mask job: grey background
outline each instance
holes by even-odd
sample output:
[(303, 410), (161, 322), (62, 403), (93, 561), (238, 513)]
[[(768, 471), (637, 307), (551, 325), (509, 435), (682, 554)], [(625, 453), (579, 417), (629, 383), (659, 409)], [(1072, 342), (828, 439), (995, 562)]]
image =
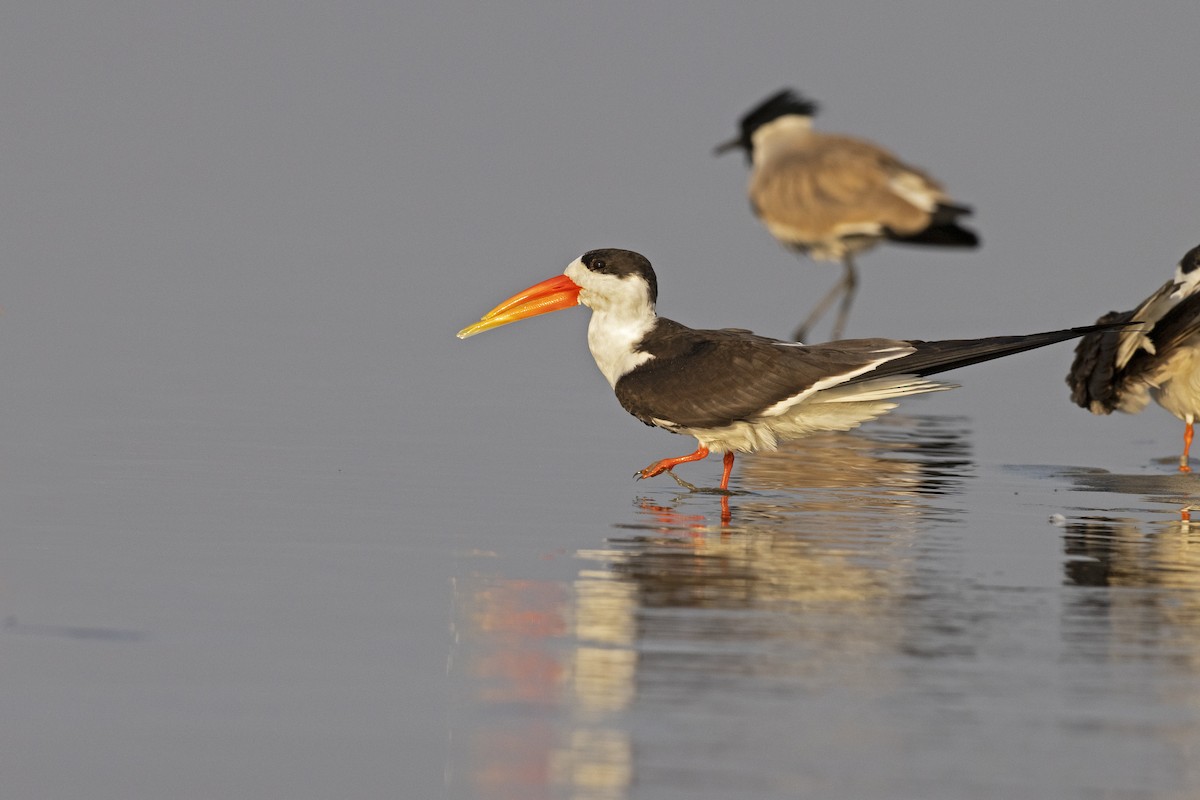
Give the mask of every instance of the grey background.
[[(586, 354), (584, 311), (566, 312), (460, 343), (452, 334), (500, 300), (598, 246), (628, 247), (647, 254), (659, 270), (662, 314), (699, 327), (735, 325), (784, 336), (837, 275), (835, 266), (800, 261), (782, 251), (748, 214), (741, 159), (709, 155), (750, 104), (789, 84), (822, 102), (818, 126), (871, 138), (941, 178), (955, 197), (974, 205), (984, 248), (972, 254), (884, 248), (860, 259), (864, 278), (849, 334), (933, 338), (1018, 333), (1087, 323), (1109, 308), (1128, 308), (1166, 279), (1179, 256), (1200, 239), (1196, 204), (1200, 9), (1193, 3), (657, 3), (333, 3), (184, 4), (121, 2), (20, 4), (0, 13), (0, 368), (0, 614), (12, 623), (0, 640), (0, 782), (7, 797), (434, 797), (443, 787), (450, 584), (457, 555), (486, 533), (493, 547), (552, 548), (555, 535), (598, 541), (631, 497), (630, 472), (692, 444), (636, 424), (616, 404)], [(1136, 418), (1095, 419), (1066, 402), (1066, 347), (962, 373), (965, 388), (927, 408), (970, 416), (977, 455), (990, 462), (1136, 466), (1175, 453), (1181, 425), (1158, 409)]]

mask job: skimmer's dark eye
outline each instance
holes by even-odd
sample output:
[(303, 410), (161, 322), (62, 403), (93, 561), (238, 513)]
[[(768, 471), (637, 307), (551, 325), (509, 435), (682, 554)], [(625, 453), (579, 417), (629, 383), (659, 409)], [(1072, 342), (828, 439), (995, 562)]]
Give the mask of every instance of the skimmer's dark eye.
[(594, 259), (589, 266), (592, 271), (600, 272), (604, 272), (606, 270), (607, 266), (606, 262), (602, 259)]

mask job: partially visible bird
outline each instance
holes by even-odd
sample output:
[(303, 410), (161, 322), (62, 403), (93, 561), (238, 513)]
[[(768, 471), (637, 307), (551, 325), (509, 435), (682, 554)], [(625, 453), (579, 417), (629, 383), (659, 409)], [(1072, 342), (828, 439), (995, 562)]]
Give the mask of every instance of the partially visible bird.
[(743, 149), (752, 169), (747, 193), (754, 213), (782, 245), (818, 260), (840, 261), (845, 269), (842, 278), (815, 307), (793, 335), (796, 340), (805, 341), (811, 328), (840, 294), (843, 299), (831, 333), (834, 340), (841, 336), (859, 282), (853, 256), (886, 240), (907, 244), (954, 247), (977, 247), (979, 236), (958, 224), (958, 218), (971, 214), (971, 208), (950, 199), (936, 180), (873, 143), (843, 135), (820, 133), (811, 128), (818, 104), (786, 88), (763, 101), (740, 119), (740, 135), (714, 149), (718, 155), (733, 149)]
[(587, 333), (590, 352), (624, 408), (645, 424), (696, 437), (699, 446), (692, 454), (659, 460), (639, 471), (636, 477), (649, 478), (687, 462), (701, 460), (711, 452), (724, 453), (724, 469), (719, 489), (727, 491), (735, 453), (775, 448), (779, 441), (800, 438), (816, 431), (849, 430), (894, 408), (894, 398), (949, 389), (954, 385), (927, 380), (926, 376), (1078, 337), (1093, 330), (1089, 327), (1018, 336), (928, 342), (877, 338), (840, 341), (808, 346), (759, 336), (742, 329), (696, 330), (656, 315), (657, 279), (649, 261), (638, 253), (616, 248), (589, 251), (569, 264), (564, 273), (518, 293), (457, 334), (461, 339), (525, 318), (582, 304), (593, 310)]
[(1179, 463), (1180, 472), (1190, 472), (1189, 453), (1194, 434), (1193, 425), (1200, 412), (1200, 248), (1200, 244), (1187, 252), (1176, 267), (1174, 277), (1131, 311), (1110, 312), (1099, 319), (1098, 323), (1143, 323), (1123, 330), (1094, 331), (1079, 341), (1067, 379), (1073, 402), (1097, 414), (1108, 414), (1115, 410), (1130, 413), (1140, 412), (1151, 399), (1185, 423), (1184, 446)]

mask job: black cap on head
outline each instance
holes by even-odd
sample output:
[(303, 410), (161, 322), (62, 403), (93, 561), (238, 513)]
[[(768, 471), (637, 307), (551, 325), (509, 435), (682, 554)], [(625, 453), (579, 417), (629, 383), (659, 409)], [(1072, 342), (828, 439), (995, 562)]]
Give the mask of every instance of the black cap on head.
[(624, 278), (628, 276), (639, 276), (648, 284), (651, 303), (657, 303), (657, 287), (656, 276), (648, 259), (636, 252), (619, 249), (596, 249), (585, 253), (581, 258), (582, 264), (593, 272)]
[(783, 116), (792, 115), (813, 117), (818, 109), (817, 103), (804, 97), (791, 89), (783, 89), (765, 100), (742, 117), (739, 123), (744, 136), (748, 136), (759, 127)]

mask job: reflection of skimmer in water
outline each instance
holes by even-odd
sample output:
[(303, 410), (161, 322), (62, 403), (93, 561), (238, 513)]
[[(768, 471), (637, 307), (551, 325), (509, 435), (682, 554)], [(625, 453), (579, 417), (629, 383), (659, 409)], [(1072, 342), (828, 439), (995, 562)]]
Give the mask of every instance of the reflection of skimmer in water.
[[(755, 453), (746, 459), (740, 490), (731, 498), (721, 497), (723, 520), (730, 522), (736, 512), (735, 530), (758, 519), (796, 513), (821, 513), (843, 520), (855, 518), (871, 528), (870, 515), (947, 516), (959, 513), (936, 501), (958, 493), (973, 467), (969, 454), (967, 420), (961, 417), (892, 415), (860, 430), (843, 433), (823, 433), (781, 446), (777, 451)], [(712, 495), (676, 494), (666, 508), (662, 492), (643, 504), (648, 529), (690, 531), (703, 529), (703, 513), (711, 509)]]
[(862, 431), (811, 437), (791, 447), (746, 459), (741, 492), (732, 496), (733, 520), (722, 526), (711, 525), (714, 496), (664, 491), (641, 501), (634, 524), (622, 525), (605, 548), (579, 554), (606, 567), (588, 572), (588, 580), (625, 586), (638, 646), (638, 685), (643, 692), (686, 700), (690, 692), (710, 692), (727, 681), (736, 688), (746, 680), (779, 681), (797, 691), (886, 691), (889, 658), (945, 656), (962, 624), (960, 607), (946, 601), (924, 576), (954, 554), (951, 542), (965, 520), (951, 502), (972, 470), (965, 418), (893, 416)]

